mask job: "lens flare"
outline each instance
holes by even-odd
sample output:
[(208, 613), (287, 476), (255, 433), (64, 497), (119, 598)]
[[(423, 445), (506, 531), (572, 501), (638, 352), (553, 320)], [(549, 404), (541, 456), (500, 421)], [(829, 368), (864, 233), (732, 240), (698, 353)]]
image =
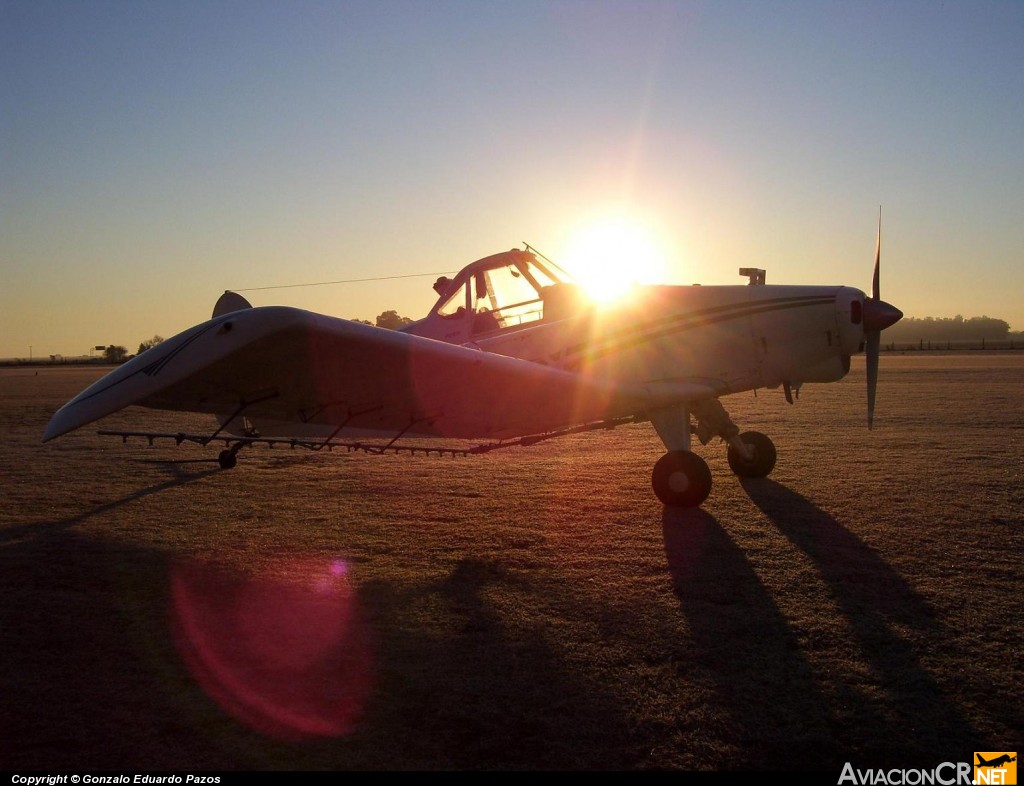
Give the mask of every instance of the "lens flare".
[(372, 685), (372, 657), (367, 630), (358, 612), (355, 591), (349, 580), (349, 566), (341, 559), (294, 558), (274, 562), (260, 574), (248, 574), (213, 563), (194, 561), (176, 566), (171, 573), (172, 614), (178, 648), (192, 676), (225, 711), (263, 734), (285, 740), (343, 736), (353, 730), (365, 706)]

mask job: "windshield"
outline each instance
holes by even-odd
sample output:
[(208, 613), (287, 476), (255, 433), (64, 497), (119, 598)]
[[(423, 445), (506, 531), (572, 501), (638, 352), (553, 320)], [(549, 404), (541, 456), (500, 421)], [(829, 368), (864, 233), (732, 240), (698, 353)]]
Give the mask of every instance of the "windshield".
[(576, 290), (567, 274), (551, 262), (542, 262), (529, 253), (515, 251), (497, 255), (475, 263), (456, 278), (457, 286), (449, 292), (436, 309), (439, 315), (450, 318), (459, 317), (468, 311), (474, 315), (474, 333), (515, 327), (544, 319), (546, 302), (555, 299), (565, 303), (566, 297), (554, 297), (562, 294), (563, 289)]
[(487, 271), (477, 281), (475, 310), (487, 309), (494, 314), (502, 328), (537, 320), (542, 318), (542, 302), (539, 292), (522, 272), (513, 266)]
[(447, 317), (457, 316), (465, 312), (467, 304), (467, 288), (465, 283), (452, 292), (441, 304), (437, 309), (438, 313), (442, 316)]

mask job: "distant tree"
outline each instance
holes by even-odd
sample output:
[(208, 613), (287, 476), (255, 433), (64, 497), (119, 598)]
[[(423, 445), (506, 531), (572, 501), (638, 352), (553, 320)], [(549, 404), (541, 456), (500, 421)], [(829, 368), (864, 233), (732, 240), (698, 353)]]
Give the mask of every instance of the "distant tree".
[(109, 345), (104, 350), (104, 358), (107, 363), (121, 363), (126, 359), (128, 352), (126, 347), (119, 345)]
[(164, 341), (164, 338), (158, 335), (154, 335), (151, 339), (141, 342), (138, 348), (137, 354), (141, 354), (151, 348)]
[(411, 318), (401, 316), (394, 310), (387, 310), (376, 317), (376, 326), (388, 329), (397, 329), (414, 322)]
[(986, 316), (966, 318), (959, 314), (951, 318), (942, 318), (928, 317), (922, 318), (906, 317), (885, 331), (886, 341), (959, 341), (1004, 340), (1009, 336), (1009, 324), (1003, 320)]
[(372, 325), (374, 324), (368, 320), (362, 319), (354, 319), (350, 321), (356, 322), (361, 324)]

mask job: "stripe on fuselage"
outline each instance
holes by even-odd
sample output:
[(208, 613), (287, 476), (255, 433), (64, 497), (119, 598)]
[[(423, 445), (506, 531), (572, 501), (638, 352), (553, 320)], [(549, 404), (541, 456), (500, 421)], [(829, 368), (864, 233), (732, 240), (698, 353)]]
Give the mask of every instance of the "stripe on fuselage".
[[(646, 344), (659, 339), (699, 327), (721, 323), (755, 315), (812, 306), (836, 303), (836, 295), (803, 295), (756, 302), (713, 307), (699, 311), (662, 317), (623, 330), (611, 335), (604, 344), (588, 350), (588, 344), (580, 344), (567, 348), (566, 355), (570, 357), (567, 366), (577, 366), (585, 360), (593, 361), (614, 353)], [(664, 323), (677, 323), (648, 333), (654, 327)]]

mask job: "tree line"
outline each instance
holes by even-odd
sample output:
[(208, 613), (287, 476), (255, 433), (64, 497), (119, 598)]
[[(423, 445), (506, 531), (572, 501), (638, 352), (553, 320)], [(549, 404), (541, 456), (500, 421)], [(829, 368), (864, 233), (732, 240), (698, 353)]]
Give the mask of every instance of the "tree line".
[(1009, 324), (1004, 320), (985, 316), (965, 318), (961, 315), (946, 318), (927, 317), (923, 318), (905, 317), (897, 323), (886, 330), (883, 335), (886, 342), (906, 342), (929, 341), (935, 342), (998, 341), (1024, 337), (1021, 332), (1011, 333)]

